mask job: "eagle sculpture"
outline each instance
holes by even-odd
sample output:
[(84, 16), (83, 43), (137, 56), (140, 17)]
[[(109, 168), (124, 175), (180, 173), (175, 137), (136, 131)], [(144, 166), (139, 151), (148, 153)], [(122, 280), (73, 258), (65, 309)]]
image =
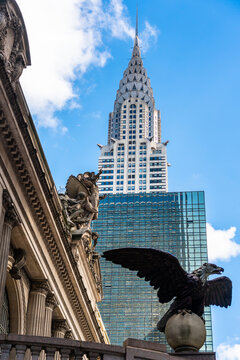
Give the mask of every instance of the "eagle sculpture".
[(227, 307), (231, 305), (232, 293), (232, 282), (228, 277), (222, 276), (211, 280), (207, 280), (209, 275), (222, 273), (224, 269), (214, 264), (209, 263), (205, 263), (199, 268), (195, 270), (191, 273), (187, 273), (181, 266), (177, 258), (169, 253), (159, 250), (148, 248), (121, 248), (103, 252), (103, 257), (107, 260), (133, 271), (137, 271), (137, 276), (146, 280), (144, 281), (149, 281), (151, 286), (158, 291), (157, 293), (160, 303), (166, 303), (174, 299), (169, 309), (157, 324), (159, 331), (164, 332), (167, 321), (172, 315), (182, 310), (186, 309), (202, 317), (204, 310), (204, 306), (215, 305), (223, 307)]

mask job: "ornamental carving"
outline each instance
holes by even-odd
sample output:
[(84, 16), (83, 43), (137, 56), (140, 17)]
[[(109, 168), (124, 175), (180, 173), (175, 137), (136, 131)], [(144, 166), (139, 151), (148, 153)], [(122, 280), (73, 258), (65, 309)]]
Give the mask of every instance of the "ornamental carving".
[(65, 218), (70, 229), (72, 233), (77, 233), (81, 234), (82, 229), (86, 228), (90, 229), (92, 220), (96, 220), (98, 217), (98, 212), (99, 200), (105, 197), (99, 196), (99, 192), (97, 182), (102, 172), (101, 170), (97, 175), (93, 172), (86, 172), (83, 174), (78, 174), (77, 177), (71, 175), (68, 180), (66, 186), (66, 190), (65, 194), (59, 194), (60, 200), (61, 200), (64, 211)]
[(13, 253), (14, 262), (10, 272), (11, 277), (15, 279), (16, 280), (20, 280), (22, 276), (21, 274), (21, 270), (24, 266), (26, 263), (26, 253), (23, 249), (19, 248), (14, 250)]
[(56, 334), (56, 332), (61, 332), (65, 334), (69, 329), (69, 327), (67, 321), (64, 319), (54, 319), (52, 323), (52, 326), (53, 336), (57, 335)]
[(23, 70), (26, 66), (30, 64), (30, 57), (26, 32), (22, 17), (18, 14), (17, 16), (17, 9), (14, 9), (14, 5), (7, 1), (0, 5), (0, 58), (3, 62), (6, 70), (8, 74), (13, 87), (15, 87), (16, 83), (19, 79), (21, 75)]
[(50, 294), (49, 292), (46, 298), (46, 303), (45, 305), (53, 310), (56, 306), (57, 307), (58, 304), (54, 293), (52, 291)]
[(73, 340), (74, 339), (73, 334), (71, 329), (70, 329), (66, 331), (65, 335), (65, 339), (69, 339)]
[(8, 190), (4, 189), (3, 191), (2, 198), (3, 207), (5, 210), (5, 215), (4, 222), (8, 224), (12, 227), (17, 226), (20, 222), (20, 220), (15, 208)]
[(34, 280), (31, 284), (31, 291), (36, 292), (42, 294), (46, 296), (49, 292), (50, 290), (48, 280)]
[(100, 273), (98, 261), (95, 260), (99, 258), (98, 254), (95, 250), (99, 236), (97, 232), (92, 232), (91, 225), (92, 220), (96, 220), (98, 217), (98, 211), (99, 201), (106, 196), (99, 196), (99, 190), (96, 182), (98, 181), (102, 172), (101, 170), (96, 174), (93, 172), (86, 172), (82, 174), (78, 174), (76, 177), (72, 175), (69, 177), (66, 186), (66, 192), (59, 194), (63, 209), (63, 215), (68, 228), (71, 234), (71, 247), (74, 258), (77, 264), (80, 260), (82, 250), (80, 248), (84, 250), (85, 256), (88, 262), (89, 267), (95, 281), (97, 290), (100, 294), (102, 287)]

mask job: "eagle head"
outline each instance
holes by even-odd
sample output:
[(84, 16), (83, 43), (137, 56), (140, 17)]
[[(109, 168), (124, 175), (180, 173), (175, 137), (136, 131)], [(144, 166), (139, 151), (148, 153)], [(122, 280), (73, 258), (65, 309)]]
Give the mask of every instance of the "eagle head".
[(203, 283), (205, 283), (210, 275), (216, 274), (220, 274), (225, 270), (221, 267), (218, 267), (217, 265), (210, 263), (204, 263), (201, 267), (193, 271), (192, 273), (200, 278)]
[(204, 262), (203, 267), (205, 267), (205, 272), (208, 273), (208, 276), (214, 274), (220, 274), (225, 271), (224, 270), (222, 267), (218, 267), (217, 265), (210, 263), (205, 263)]

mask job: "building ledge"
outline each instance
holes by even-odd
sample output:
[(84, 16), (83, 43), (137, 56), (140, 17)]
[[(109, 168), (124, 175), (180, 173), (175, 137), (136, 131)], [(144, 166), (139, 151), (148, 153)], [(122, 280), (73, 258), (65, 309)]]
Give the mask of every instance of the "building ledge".
[(30, 351), (33, 358), (37, 359), (42, 351), (46, 352), (47, 359), (54, 359), (55, 353), (58, 351), (66, 359), (78, 359), (84, 355), (86, 355), (88, 359), (93, 360), (101, 359), (106, 360), (132, 360), (141, 358), (143, 360), (175, 360), (180, 359), (195, 360), (216, 360), (215, 353), (197, 353), (193, 352), (183, 353), (166, 353), (166, 346), (161, 344), (134, 339), (127, 339), (122, 346), (109, 345), (105, 344), (65, 339), (24, 335), (8, 334), (10, 335), (0, 335), (1, 354), (3, 359), (17, 359), (21, 353), (24, 357), (26, 351)]

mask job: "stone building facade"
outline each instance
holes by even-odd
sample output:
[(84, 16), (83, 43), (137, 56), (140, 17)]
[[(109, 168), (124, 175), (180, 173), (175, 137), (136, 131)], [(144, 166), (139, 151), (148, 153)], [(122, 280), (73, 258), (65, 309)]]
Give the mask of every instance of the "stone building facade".
[(1, 317), (0, 322), (0, 333), (68, 338), (93, 342), (108, 343), (108, 338), (96, 304), (102, 299), (101, 275), (99, 265), (99, 256), (92, 245), (93, 235), (89, 224), (74, 236), (66, 217), (66, 213), (58, 194), (19, 82), (19, 78), (24, 68), (31, 64), (28, 40), (23, 18), (15, 0), (0, 0), (0, 7), (0, 239), (0, 296)]

